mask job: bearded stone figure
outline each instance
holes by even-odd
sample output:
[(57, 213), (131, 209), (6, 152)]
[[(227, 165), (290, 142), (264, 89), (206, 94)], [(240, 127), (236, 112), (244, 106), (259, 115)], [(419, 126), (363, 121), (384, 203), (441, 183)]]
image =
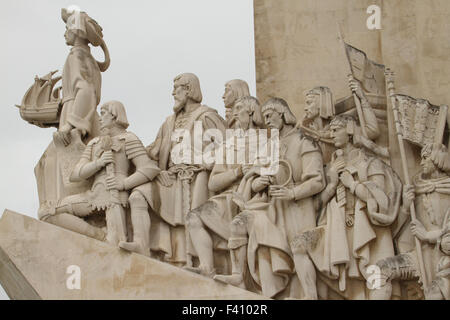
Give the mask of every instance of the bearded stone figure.
[[(192, 246), (189, 234), (185, 232), (185, 226), (186, 216), (189, 211), (198, 207), (207, 201), (211, 194), (207, 187), (212, 164), (203, 162), (202, 149), (214, 141), (204, 141), (201, 133), (210, 130), (217, 130), (222, 137), (226, 126), (225, 122), (218, 114), (216, 110), (201, 104), (202, 96), (199, 79), (193, 73), (184, 73), (174, 78), (172, 95), (175, 101), (173, 109), (174, 113), (168, 117), (159, 130), (156, 139), (147, 149), (150, 158), (157, 162), (161, 171), (156, 180), (138, 187), (134, 189), (130, 197), (130, 206), (143, 216), (150, 210), (151, 216), (151, 248), (160, 259), (180, 266), (191, 265)], [(194, 160), (200, 154), (200, 164)], [(134, 249), (123, 245), (124, 249)]]
[[(208, 183), (209, 190), (218, 193), (202, 205), (189, 213), (187, 220), (187, 228), (190, 233), (193, 245), (199, 258), (199, 267), (186, 267), (190, 270), (212, 277), (216, 274), (215, 260), (213, 255), (214, 249), (228, 250), (227, 244), (230, 237), (230, 223), (237, 214), (239, 208), (233, 201), (234, 192), (236, 192), (243, 177), (249, 170), (253, 162), (251, 158), (251, 152), (257, 142), (257, 129), (262, 127), (262, 121), (261, 108), (256, 98), (249, 96), (238, 99), (233, 106), (232, 119), (237, 129), (236, 134), (230, 137), (233, 141), (224, 142), (223, 150), (224, 160), (214, 165)], [(233, 161), (231, 164), (226, 162), (227, 148), (232, 148), (234, 156), (240, 151), (244, 153), (244, 162)], [(234, 143), (235, 138), (245, 140), (243, 144), (243, 150), (239, 150), (239, 143)], [(224, 266), (218, 266), (221, 271), (225, 271)]]
[(225, 108), (225, 119), (229, 128), (235, 128), (235, 119), (233, 119), (233, 107), (236, 101), (241, 98), (245, 97), (250, 96), (249, 88), (247, 83), (243, 80), (237, 79), (228, 81), (225, 85), (225, 90), (222, 98), (224, 102)]
[[(287, 291), (292, 276), (298, 277), (303, 288), (303, 297), (316, 300), (314, 266), (305, 251), (299, 250), (293, 241), (298, 234), (315, 226), (315, 216), (313, 196), (321, 191), (325, 186), (322, 157), (318, 144), (306, 137), (295, 127), (296, 119), (284, 99), (272, 98), (264, 104), (262, 110), (265, 124), (270, 130), (272, 138), (279, 137), (279, 144), (273, 144), (279, 150), (278, 169), (273, 172), (265, 171), (255, 166), (245, 175), (239, 188), (242, 199), (240, 206), (241, 212), (232, 220), (229, 247), (231, 251), (232, 275), (216, 276), (215, 279), (238, 286), (244, 287), (245, 274), (247, 270), (263, 295), (274, 298), (283, 295), (290, 295)], [(302, 296), (296, 292), (297, 297)], [(274, 132), (279, 132), (278, 136)]]

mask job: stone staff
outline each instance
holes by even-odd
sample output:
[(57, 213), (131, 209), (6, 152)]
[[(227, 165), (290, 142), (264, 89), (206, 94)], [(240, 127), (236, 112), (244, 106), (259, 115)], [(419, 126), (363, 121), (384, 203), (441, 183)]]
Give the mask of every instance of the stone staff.
[[(391, 105), (393, 112), (396, 131), (398, 139), (400, 154), (402, 162), (403, 171), (405, 183), (408, 185), (411, 185), (408, 169), (403, 138), (402, 130), (399, 118), (399, 111), (395, 99), (394, 74), (391, 70), (387, 69), (385, 73), (389, 97), (391, 98)], [(415, 243), (418, 260), (422, 281), (424, 287), (424, 291), (426, 291), (428, 287), (428, 283), (425, 271), (421, 244), (419, 239), (415, 235)], [(416, 221), (416, 214), (414, 202), (412, 202), (410, 206), (410, 210), (412, 221)]]

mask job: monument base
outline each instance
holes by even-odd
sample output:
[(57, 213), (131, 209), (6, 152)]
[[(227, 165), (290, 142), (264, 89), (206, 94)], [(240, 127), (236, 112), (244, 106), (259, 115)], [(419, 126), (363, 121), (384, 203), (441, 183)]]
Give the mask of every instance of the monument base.
[(148, 257), (128, 252), (82, 235), (11, 211), (6, 209), (0, 221), (0, 282), (10, 299), (225, 299), (266, 299), (265, 297), (198, 275)]

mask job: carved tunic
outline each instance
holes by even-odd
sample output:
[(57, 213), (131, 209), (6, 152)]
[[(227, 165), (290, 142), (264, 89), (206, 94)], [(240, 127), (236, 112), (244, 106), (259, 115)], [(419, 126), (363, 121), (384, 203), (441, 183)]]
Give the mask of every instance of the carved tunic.
[[(402, 185), (400, 180), (393, 170), (378, 159), (369, 155), (361, 149), (353, 149), (347, 156), (344, 171), (351, 173), (356, 182), (364, 186), (366, 199), (361, 199), (349, 189), (339, 183), (334, 195), (328, 203), (319, 222), (322, 226), (304, 233), (298, 240), (305, 246), (318, 270), (328, 278), (338, 280), (337, 282), (328, 282), (336, 291), (341, 293), (345, 298), (362, 299), (366, 298), (365, 287), (365, 280), (368, 276), (366, 268), (381, 259), (394, 255), (394, 250), (391, 230), (391, 226), (398, 216)], [(357, 279), (360, 283), (352, 282), (351, 286), (346, 283)], [(337, 159), (335, 153), (332, 160)]]
[[(306, 230), (315, 227), (315, 211), (312, 196), (322, 190), (325, 186), (322, 157), (319, 148), (315, 142), (301, 134), (299, 130), (295, 129), (280, 137), (280, 149), (279, 153), (280, 159), (288, 162), (291, 169), (290, 178), (281, 169), (274, 177), (280, 184), (288, 178), (292, 181), (286, 187), (294, 191), (295, 199), (290, 201), (273, 199), (267, 199), (267, 190), (255, 196), (249, 203), (255, 202), (249, 209), (244, 212), (248, 225), (249, 240), (248, 245), (248, 261), (250, 272), (253, 278), (263, 289), (263, 294), (267, 296), (272, 297), (285, 289), (289, 282), (290, 276), (294, 271), (291, 258), (296, 248), (296, 237)], [(259, 248), (268, 248), (271, 258), (268, 262), (271, 267), (271, 274), (261, 274), (258, 265), (258, 252)], [(268, 202), (268, 206), (261, 214), (261, 209), (251, 209), (257, 206), (258, 197), (260, 202)]]
[[(194, 127), (195, 121), (199, 121), (202, 126), (203, 132), (208, 129), (219, 129), (222, 133), (226, 130), (224, 120), (218, 115), (217, 111), (206, 106), (200, 105), (188, 114), (179, 113), (169, 116), (158, 132), (155, 142), (146, 149), (151, 158), (157, 161), (160, 169), (168, 171), (173, 184), (167, 187), (155, 180), (134, 189), (142, 193), (149, 203), (152, 212), (162, 219), (155, 219), (152, 229), (157, 230), (151, 234), (152, 250), (161, 251), (166, 254), (166, 260), (171, 262), (182, 263), (186, 262), (186, 252), (191, 250), (191, 243), (186, 244), (186, 237), (184, 227), (186, 213), (206, 202), (211, 195), (208, 189), (209, 169), (202, 165), (194, 165), (188, 162), (174, 165), (171, 156), (173, 144), (172, 137), (175, 129), (187, 129), (190, 133), (191, 139), (202, 139), (194, 136)], [(187, 180), (188, 194), (186, 194), (186, 185), (183, 190), (183, 182)], [(199, 151), (194, 149), (192, 140), (192, 156)], [(185, 208), (186, 200), (191, 208)]]
[(97, 63), (91, 54), (88, 46), (74, 46), (71, 50), (65, 63), (62, 76), (63, 106), (60, 121), (60, 129), (64, 124), (68, 123), (74, 127), (80, 129), (80, 131), (92, 134), (93, 130), (93, 122), (96, 116), (96, 109), (101, 97), (101, 73)]

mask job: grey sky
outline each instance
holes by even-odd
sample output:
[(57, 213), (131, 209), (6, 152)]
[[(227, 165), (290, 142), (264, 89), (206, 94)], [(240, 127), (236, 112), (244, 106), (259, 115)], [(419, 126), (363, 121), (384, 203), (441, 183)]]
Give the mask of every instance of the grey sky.
[[(147, 146), (151, 143), (164, 119), (171, 113), (173, 102), (171, 94), (173, 77), (184, 72), (193, 72), (199, 77), (203, 95), (203, 103), (218, 110), (224, 116), (222, 97), (225, 81), (240, 77), (249, 83), (251, 94), (255, 95), (255, 79), (253, 17), (253, 0), (206, 0), (132, 1), (80, 0), (66, 1), (44, 0), (8, 0), (0, 3), (0, 37), (4, 44), (0, 53), (0, 103), (1, 107), (0, 128), (0, 144), (2, 148), (2, 156), (0, 160), (0, 216), (5, 208), (37, 218), (38, 199), (34, 173), (34, 167), (52, 138), (53, 129), (42, 129), (27, 123), (20, 118), (19, 111), (14, 105), (19, 104), (25, 92), (32, 83), (35, 75), (41, 76), (52, 70), (61, 70), (69, 50), (64, 41), (65, 26), (60, 16), (60, 8), (75, 4), (96, 20), (103, 28), (105, 40), (111, 54), (111, 66), (102, 76), (102, 102), (115, 99), (124, 102), (130, 124), (129, 130), (137, 134)], [(96, 48), (92, 51), (97, 60), (103, 61), (101, 49)], [(0, 300), (8, 298), (0, 286)]]

